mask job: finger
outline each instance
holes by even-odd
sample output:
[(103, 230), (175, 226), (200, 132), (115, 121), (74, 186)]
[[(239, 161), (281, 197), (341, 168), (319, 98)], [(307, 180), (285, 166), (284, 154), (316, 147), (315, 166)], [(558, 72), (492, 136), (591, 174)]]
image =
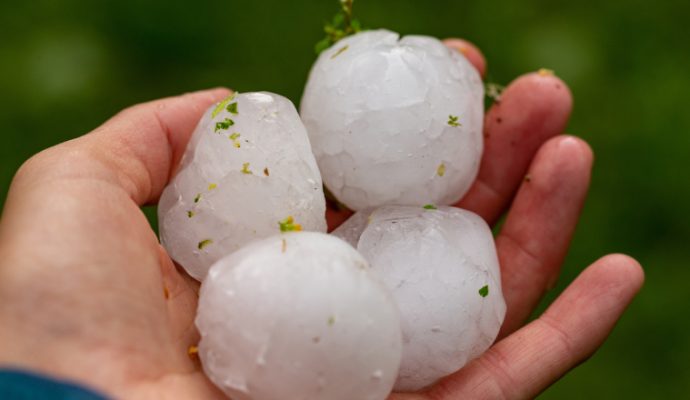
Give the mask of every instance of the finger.
[[(196, 92), (141, 104), (124, 110), (96, 130), (92, 135), (85, 137), (95, 142), (93, 146), (94, 150), (106, 149), (111, 155), (109, 161), (119, 168), (130, 182), (129, 188), (132, 197), (138, 204), (155, 203), (176, 168), (197, 123), (208, 107), (230, 94), (229, 89), (219, 88), (210, 90)], [(97, 157), (108, 157), (108, 154), (99, 153)]]
[(644, 280), (643, 271), (636, 261), (624, 255), (609, 255), (597, 261), (580, 275), (548, 309), (541, 317), (495, 345), (479, 358), (454, 375), (447, 378), (431, 390), (428, 397), (435, 400), (448, 400), (461, 398), (484, 399), (532, 399), (559, 378), (592, 355), (608, 336), (623, 312), (641, 287)]
[(445, 45), (463, 54), (467, 59), (477, 70), (484, 79), (486, 72), (486, 61), (484, 56), (480, 50), (475, 45), (468, 41), (461, 39), (453, 38), (449, 38), (442, 41)]
[(547, 141), (538, 152), (513, 202), (504, 225), (496, 240), (502, 272), (503, 291), (507, 305), (507, 314), (499, 338), (519, 328), (529, 316), (547, 290), (554, 286), (578, 220), (588, 190), (593, 156), (589, 147), (583, 140), (570, 136), (560, 136)]
[[(195, 127), (206, 108), (229, 94), (230, 90), (222, 88), (197, 92), (136, 105), (121, 112), (89, 134), (46, 150), (29, 160), (19, 171), (12, 184), (12, 191), (19, 192), (28, 187), (66, 177), (95, 179), (108, 182), (123, 188), (138, 205), (156, 202), (170, 175), (182, 156), (187, 143)], [(83, 168), (85, 164), (90, 164), (90, 168)]]
[(518, 187), (532, 158), (540, 146), (548, 139), (563, 132), (566, 126), (572, 107), (572, 98), (569, 89), (561, 80), (550, 73), (543, 71), (522, 76), (509, 85), (502, 95), (500, 101), (494, 104), (486, 115), (484, 127), (485, 147), (477, 179), (464, 198), (458, 203), (458, 207), (470, 210), (480, 215), (492, 225), (509, 205), (514, 193)]

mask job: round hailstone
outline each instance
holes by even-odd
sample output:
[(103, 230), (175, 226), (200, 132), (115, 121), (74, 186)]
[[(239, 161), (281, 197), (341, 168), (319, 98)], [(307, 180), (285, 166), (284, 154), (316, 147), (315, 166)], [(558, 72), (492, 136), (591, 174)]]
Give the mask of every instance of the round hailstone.
[(407, 36), (399, 40), (399, 34), (384, 30), (364, 32), (345, 38), (321, 54), (311, 71), (301, 104), (301, 115), (309, 133), (314, 152), (326, 185), (341, 202), (355, 210), (391, 204), (415, 205), (429, 203), (449, 205), (457, 202), (469, 188), (477, 173), (483, 146), (483, 85), (479, 74), (463, 56), (443, 45), (438, 39), (424, 36)]
[(259, 92), (234, 95), (211, 107), (202, 117), (188, 145), (179, 171), (162, 194), (158, 211), (161, 240), (171, 257), (185, 268), (190, 275), (201, 281), (214, 262), (252, 240), (263, 238), (279, 233), (282, 227), (326, 232), (325, 201), (320, 174), (312, 152), (307, 134), (292, 103), (284, 97), (269, 93)]
[(199, 353), (205, 372), (214, 383), (235, 400), (321, 399), (326, 400), (384, 400), (390, 392), (397, 374), (401, 356), (401, 338), (399, 314), (393, 299), (363, 257), (343, 241), (326, 234), (304, 232), (280, 235), (252, 243), (214, 264), (202, 285), (196, 322), (201, 334)]
[(392, 292), (400, 310), (403, 335), (403, 359), (395, 387), (395, 391), (415, 391), (426, 387), (461, 368), (469, 361), (483, 353), (495, 340), (505, 315), (506, 307), (502, 293), (499, 265), (491, 230), (480, 217), (468, 211), (450, 207), (435, 207), (430, 205), (425, 207), (388, 206), (376, 210), (360, 212), (332, 233), (354, 243)]

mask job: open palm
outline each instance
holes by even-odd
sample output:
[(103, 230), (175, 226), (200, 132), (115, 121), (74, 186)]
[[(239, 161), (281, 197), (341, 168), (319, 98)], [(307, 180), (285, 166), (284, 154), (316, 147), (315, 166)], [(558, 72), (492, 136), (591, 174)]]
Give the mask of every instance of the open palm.
[[(82, 382), (119, 399), (203, 399), (224, 397), (204, 376), (197, 359), (188, 356), (188, 348), (199, 340), (193, 323), (199, 286), (175, 267), (139, 209), (142, 205), (155, 203), (174, 171), (197, 121), (208, 106), (229, 94), (222, 88), (147, 103), (126, 109), (87, 136), (52, 147), (29, 160), (15, 176), (0, 224), (0, 365), (31, 369)], [(587, 191), (593, 154), (582, 140), (562, 135), (571, 109), (570, 92), (560, 80), (548, 73), (534, 73), (516, 79), (487, 114), (485, 125), (485, 152), (477, 181), (459, 206), (474, 211), (493, 224), (508, 209), (508, 216), (496, 240), (502, 268), (503, 290), (509, 310), (498, 341), (486, 354), (424, 393), (391, 395), (394, 400), (489, 399), (520, 399), (533, 397), (599, 348), (642, 283), (643, 274), (637, 262), (621, 254), (604, 257), (585, 270), (540, 318), (522, 327), (544, 293), (554, 285)], [(464, 53), (482, 74), (486, 66), (480, 52), (467, 42), (452, 40), (446, 43)], [(331, 228), (342, 222), (348, 213), (328, 210)]]

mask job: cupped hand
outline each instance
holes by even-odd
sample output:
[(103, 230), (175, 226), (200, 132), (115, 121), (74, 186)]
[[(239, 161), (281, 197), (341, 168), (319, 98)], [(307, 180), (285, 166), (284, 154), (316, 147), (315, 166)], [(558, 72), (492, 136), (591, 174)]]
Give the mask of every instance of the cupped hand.
[[(92, 133), (49, 149), (31, 158), (15, 176), (0, 224), (0, 365), (30, 369), (82, 382), (113, 397), (131, 399), (202, 399), (223, 397), (202, 372), (198, 361), (187, 350), (199, 340), (194, 325), (198, 285), (172, 264), (139, 207), (155, 203), (177, 166), (194, 127), (204, 110), (230, 93), (225, 89), (215, 89), (138, 105), (121, 112)], [(545, 70), (518, 78), (487, 113), (485, 124), (485, 151), (477, 181), (458, 206), (477, 212), (492, 225), (508, 209), (507, 219), (496, 239), (508, 312), (498, 342), (480, 358), (421, 394), (393, 394), (390, 400), (493, 399), (520, 399), (533, 397), (597, 350), (643, 282), (643, 271), (635, 261), (623, 255), (608, 255), (587, 268), (537, 320), (522, 326), (543, 295), (555, 283), (588, 188), (592, 153), (581, 139), (562, 135), (571, 109), (571, 97), (566, 85)], [(463, 40), (450, 40), (446, 43), (464, 54), (483, 75), (486, 65), (478, 49)], [(329, 226), (336, 226), (348, 213), (329, 211)]]

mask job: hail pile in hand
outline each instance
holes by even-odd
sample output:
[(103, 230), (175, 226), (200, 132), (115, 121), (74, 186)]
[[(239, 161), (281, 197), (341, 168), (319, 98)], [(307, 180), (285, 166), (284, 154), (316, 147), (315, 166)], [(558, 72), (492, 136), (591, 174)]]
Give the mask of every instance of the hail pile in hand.
[[(400, 39), (396, 33), (381, 30), (355, 34), (324, 50), (312, 70), (302, 103), (302, 123), (290, 101), (270, 93), (247, 93), (228, 98), (206, 111), (191, 139), (181, 167), (162, 196), (159, 211), (162, 241), (172, 258), (202, 283), (196, 324), (200, 332), (199, 355), (206, 374), (221, 389), (235, 400), (384, 400), (391, 391), (419, 391), (455, 371), (487, 349), (496, 337), (505, 313), (498, 262), (490, 229), (479, 217), (467, 211), (443, 206), (453, 204), (467, 191), (476, 176), (482, 149), (483, 87), (477, 73), (464, 58), (431, 37), (411, 36)], [(337, 199), (358, 212), (331, 236), (322, 233), (327, 227), (321, 178)]]

